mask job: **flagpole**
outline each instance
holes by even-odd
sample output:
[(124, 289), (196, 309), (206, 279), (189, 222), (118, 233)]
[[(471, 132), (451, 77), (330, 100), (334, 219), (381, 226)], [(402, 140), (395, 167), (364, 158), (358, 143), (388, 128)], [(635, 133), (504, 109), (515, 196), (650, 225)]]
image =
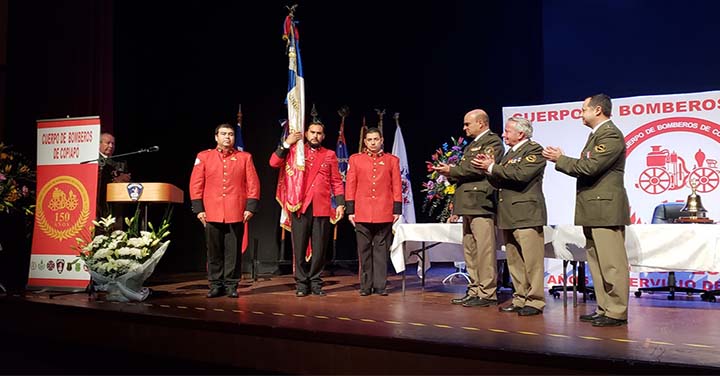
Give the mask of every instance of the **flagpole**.
[(381, 109), (375, 109), (375, 111), (377, 114), (379, 118), (378, 124), (377, 128), (381, 131), (382, 134), (383, 128), (383, 119), (386, 111), (385, 109), (379, 110)]
[(367, 130), (366, 120), (365, 116), (363, 116), (362, 125), (360, 129), (360, 137), (359, 144), (358, 153), (362, 153), (363, 151), (364, 139), (366, 130)]
[[(347, 152), (347, 146), (344, 140), (344, 125), (346, 117), (349, 115), (349, 106), (342, 106), (337, 112), (341, 119), (338, 137), (338, 146), (341, 142), (345, 145), (344, 148)], [(336, 247), (338, 227), (338, 222), (334, 223), (333, 240), (333, 255), (331, 259), (331, 263), (334, 263), (337, 257), (337, 247)], [(341, 170), (343, 181), (343, 185), (345, 182), (345, 175)], [(338, 158), (347, 158), (347, 154), (343, 155), (344, 156), (337, 155)], [(336, 155), (339, 150), (336, 147)]]

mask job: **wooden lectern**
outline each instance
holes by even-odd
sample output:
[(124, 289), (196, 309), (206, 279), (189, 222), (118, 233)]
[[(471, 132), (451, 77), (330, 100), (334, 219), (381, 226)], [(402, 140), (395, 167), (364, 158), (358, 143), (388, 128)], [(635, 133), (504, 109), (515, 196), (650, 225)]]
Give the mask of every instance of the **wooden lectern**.
[(166, 183), (138, 183), (132, 182), (130, 183), (111, 183), (107, 184), (107, 202), (115, 202), (126, 203), (137, 202), (141, 204), (143, 216), (141, 226), (142, 230), (147, 230), (147, 225), (148, 217), (147, 212), (149, 203), (184, 203), (184, 194), (182, 190), (172, 184)]

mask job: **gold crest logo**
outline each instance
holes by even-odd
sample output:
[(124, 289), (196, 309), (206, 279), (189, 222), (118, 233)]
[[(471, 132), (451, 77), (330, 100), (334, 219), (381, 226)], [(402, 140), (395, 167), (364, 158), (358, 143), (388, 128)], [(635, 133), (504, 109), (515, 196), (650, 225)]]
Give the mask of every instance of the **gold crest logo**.
[(494, 154), (494, 148), (491, 146), (489, 146), (485, 148), (484, 153), (485, 154), (489, 156), (493, 156)]
[(605, 152), (607, 150), (605, 145), (603, 144), (599, 144), (594, 147), (594, 149), (596, 152), (601, 153)]
[(537, 157), (534, 155), (529, 155), (525, 157), (526, 161), (531, 163), (535, 163), (537, 161)]
[(87, 191), (81, 182), (75, 178), (68, 176), (59, 176), (49, 181), (43, 186), (38, 195), (38, 204), (36, 208), (36, 221), (41, 231), (51, 238), (56, 239), (60, 241), (74, 237), (86, 226), (90, 212), (90, 201)]

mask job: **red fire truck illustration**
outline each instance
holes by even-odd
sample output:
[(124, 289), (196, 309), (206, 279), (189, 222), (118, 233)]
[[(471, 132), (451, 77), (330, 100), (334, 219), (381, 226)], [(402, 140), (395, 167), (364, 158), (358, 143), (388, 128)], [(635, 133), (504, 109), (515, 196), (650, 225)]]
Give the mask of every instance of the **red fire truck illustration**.
[(653, 145), (651, 150), (646, 157), (647, 168), (641, 172), (638, 181), (635, 186), (650, 194), (659, 194), (668, 190), (677, 190), (682, 188), (691, 181), (695, 180), (698, 184), (696, 190), (701, 193), (706, 193), (715, 190), (720, 184), (720, 175), (718, 171), (717, 160), (711, 159), (706, 159), (705, 153), (700, 149), (694, 155), (696, 165), (688, 170), (685, 160), (674, 151), (670, 152), (666, 149), (661, 149), (662, 145)]

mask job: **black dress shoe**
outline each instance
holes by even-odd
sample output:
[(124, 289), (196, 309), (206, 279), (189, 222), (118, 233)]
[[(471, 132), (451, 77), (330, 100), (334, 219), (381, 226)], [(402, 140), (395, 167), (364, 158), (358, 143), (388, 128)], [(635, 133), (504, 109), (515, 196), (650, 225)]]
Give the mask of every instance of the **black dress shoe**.
[(518, 315), (521, 316), (530, 316), (542, 314), (542, 310), (532, 307), (528, 306), (524, 306), (519, 312), (518, 310)]
[(585, 322), (592, 322), (597, 319), (604, 316), (605, 315), (600, 314), (596, 312), (593, 312), (593, 313), (579, 316), (580, 321)]
[(456, 298), (451, 300), (451, 302), (452, 304), (461, 305), (474, 297), (467, 294), (466, 295), (460, 298)]
[(378, 295), (384, 296), (388, 296), (388, 293), (386, 289), (384, 289), (376, 290), (378, 289), (374, 290), (374, 293)]
[(223, 288), (218, 287), (214, 287), (210, 289), (210, 290), (207, 294), (207, 298), (213, 298), (218, 297), (223, 295)]
[(360, 290), (360, 296), (367, 296), (371, 295), (371, 291), (369, 290)]
[(239, 296), (239, 295), (236, 289), (233, 289), (226, 295), (230, 298), (238, 298)]
[(295, 295), (297, 296), (295, 297), (306, 297), (308, 294), (308, 292), (304, 290), (297, 290)]
[(616, 319), (606, 316), (600, 316), (592, 322), (592, 326), (601, 327), (606, 327), (619, 326), (627, 324), (627, 320), (624, 320)]
[(498, 311), (508, 313), (513, 313), (518, 312), (524, 308), (522, 307), (516, 306), (513, 304), (510, 305), (505, 307), (500, 307), (499, 306)]
[(322, 289), (318, 288), (312, 290), (312, 295), (321, 296), (325, 296), (326, 294)]
[(482, 298), (477, 297), (473, 297), (461, 305), (464, 307), (487, 307), (493, 305), (497, 305), (497, 301), (495, 300), (490, 300)]

